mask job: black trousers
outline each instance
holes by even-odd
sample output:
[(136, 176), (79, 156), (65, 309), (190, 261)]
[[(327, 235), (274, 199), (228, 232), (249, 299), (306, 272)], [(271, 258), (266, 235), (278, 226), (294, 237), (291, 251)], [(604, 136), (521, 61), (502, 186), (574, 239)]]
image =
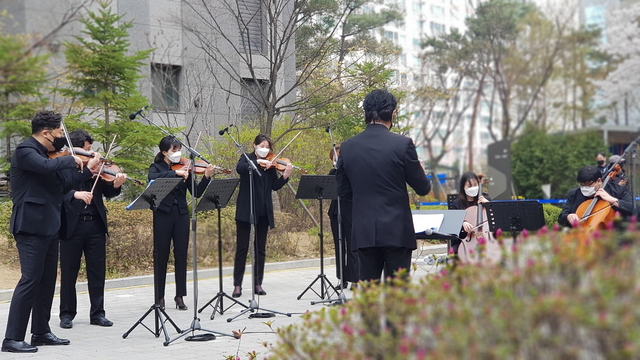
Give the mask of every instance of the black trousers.
[[(356, 282), (360, 279), (359, 274), (359, 264), (358, 253), (354, 250), (350, 240), (351, 240), (351, 222), (343, 215), (341, 223), (342, 225), (342, 265), (344, 278), (343, 281)], [(330, 216), (330, 223), (333, 236), (337, 260), (339, 256), (339, 245), (338, 220), (337, 216)], [(336, 262), (336, 275), (340, 280), (340, 272), (338, 259)]]
[(5, 337), (17, 341), (24, 341), (30, 313), (32, 317), (31, 330), (32, 334), (43, 334), (51, 332), (49, 324), (57, 274), (58, 248), (59, 238), (57, 234), (49, 236), (26, 234), (14, 234), (19, 255), (21, 270), (21, 277), (14, 291), (10, 307)]
[(368, 248), (362, 248), (358, 249), (358, 253), (360, 264), (360, 280), (373, 280), (380, 281), (383, 269), (385, 277), (396, 277), (395, 273), (400, 269), (406, 269), (408, 275), (410, 270), (412, 249), (401, 247), (372, 247)]
[(189, 214), (180, 214), (178, 205), (174, 203), (169, 213), (159, 211), (155, 211), (153, 215), (154, 243), (154, 252), (156, 252), (155, 262), (154, 266), (157, 270), (157, 275), (156, 302), (165, 295), (165, 283), (169, 256), (171, 248), (171, 243), (173, 240), (173, 250), (175, 265), (176, 296), (183, 296), (187, 295), (186, 279), (187, 277), (187, 259), (189, 240)]
[[(254, 246), (250, 237), (251, 223), (236, 220), (237, 232), (236, 252), (234, 266), (234, 286), (242, 286), (243, 278), (245, 270), (247, 254), (250, 246)], [(266, 243), (269, 226), (268, 217), (264, 216), (258, 218), (256, 229), (257, 246), (256, 267), (252, 273), (255, 280), (255, 285), (262, 285), (265, 264), (266, 252)]]
[(76, 283), (81, 264), (81, 260), (83, 253), (85, 258), (90, 302), (90, 319), (105, 316), (104, 303), (104, 295), (106, 264), (106, 230), (100, 219), (96, 215), (92, 221), (79, 220), (72, 236), (68, 239), (60, 239), (60, 266), (61, 270), (60, 301), (60, 319), (74, 319), (77, 313), (77, 304)]

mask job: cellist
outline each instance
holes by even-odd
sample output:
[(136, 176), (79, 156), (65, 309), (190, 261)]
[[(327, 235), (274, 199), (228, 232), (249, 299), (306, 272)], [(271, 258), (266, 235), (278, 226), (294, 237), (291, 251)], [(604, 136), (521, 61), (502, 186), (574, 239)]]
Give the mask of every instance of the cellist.
[(577, 176), (579, 186), (568, 191), (567, 201), (558, 219), (559, 224), (563, 226), (572, 226), (577, 222), (579, 226), (583, 221), (577, 213), (579, 207), (582, 203), (595, 197), (607, 202), (613, 211), (617, 211), (624, 216), (630, 216), (632, 212), (633, 200), (631, 195), (627, 187), (616, 184), (613, 181), (607, 182), (603, 188), (603, 179), (600, 170), (594, 166), (585, 166), (579, 170)]

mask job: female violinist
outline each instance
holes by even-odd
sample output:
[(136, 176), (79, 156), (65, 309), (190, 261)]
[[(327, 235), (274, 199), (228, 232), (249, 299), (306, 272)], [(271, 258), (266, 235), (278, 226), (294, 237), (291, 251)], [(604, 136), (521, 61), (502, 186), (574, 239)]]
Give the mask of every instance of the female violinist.
[[(450, 204), (449, 209), (456, 210), (465, 210), (470, 207), (485, 203), (491, 200), (487, 194), (481, 192), (481, 184), (477, 175), (472, 172), (465, 172), (461, 177), (458, 195), (457, 199)], [(465, 219), (462, 225), (462, 230), (467, 233), (471, 232), (475, 225)], [(457, 254), (461, 241), (456, 239), (455, 239), (450, 242), (455, 254)]]
[[(256, 221), (256, 238), (257, 244), (256, 269), (253, 273), (255, 284), (255, 294), (260, 295), (267, 295), (262, 286), (266, 253), (266, 244), (268, 229), (274, 227), (274, 219), (272, 197), (271, 192), (281, 189), (288, 181), (294, 167), (290, 163), (286, 165), (282, 176), (279, 177), (273, 161), (266, 160), (273, 148), (272, 140), (266, 135), (258, 134), (253, 143), (254, 151), (245, 155), (251, 160), (263, 176), (252, 176), (254, 183), (253, 189), (254, 213)], [(250, 184), (249, 173), (252, 169), (244, 155), (241, 155), (235, 170), (240, 176), (240, 188), (237, 200), (236, 213), (237, 238), (234, 268), (234, 286), (233, 297), (240, 297), (242, 293), (242, 285), (246, 264), (246, 258), (249, 247), (252, 243), (250, 237), (251, 226), (250, 221)]]
[[(191, 193), (191, 176), (193, 176), (188, 169), (173, 170), (172, 165), (181, 161), (181, 145), (174, 137), (166, 136), (159, 143), (159, 151), (149, 169), (148, 176), (149, 180), (180, 177), (184, 179), (166, 196), (153, 213), (154, 249), (157, 253), (158, 280), (158, 289), (156, 289), (156, 303), (164, 308), (164, 301), (166, 270), (172, 239), (174, 252), (175, 266), (176, 295), (174, 299), (177, 308), (181, 310), (187, 310), (183, 298), (187, 293), (186, 283), (187, 275), (187, 254), (189, 238), (189, 213), (186, 198), (187, 188)], [(197, 198), (202, 195), (208, 184), (215, 167), (209, 163), (204, 172), (204, 176), (196, 187), (196, 194), (191, 195)]]
[(607, 207), (606, 211), (617, 211), (624, 216), (629, 216), (632, 214), (633, 200), (627, 186), (617, 184), (613, 181), (608, 181), (604, 187), (600, 170), (594, 166), (585, 166), (578, 171), (577, 178), (579, 186), (568, 191), (567, 200), (558, 218), (559, 224), (563, 226), (573, 226), (577, 223), (579, 227), (588, 219), (578, 214), (579, 207), (586, 201), (590, 201), (596, 197), (605, 202)]

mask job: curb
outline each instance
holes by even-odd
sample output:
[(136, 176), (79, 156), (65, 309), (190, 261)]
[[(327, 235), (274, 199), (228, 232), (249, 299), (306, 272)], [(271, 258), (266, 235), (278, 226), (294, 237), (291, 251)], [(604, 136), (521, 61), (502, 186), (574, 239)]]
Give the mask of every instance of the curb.
[[(105, 290), (142, 286), (153, 286), (153, 275), (144, 275), (131, 277), (112, 279), (105, 280)], [(265, 263), (265, 272), (279, 271), (296, 269), (320, 267), (320, 258), (310, 259), (269, 263)], [(442, 254), (447, 252), (447, 244), (421, 246), (420, 250), (414, 250), (414, 258), (418, 255), (423, 256), (429, 254)], [(218, 277), (219, 273), (219, 268), (209, 268), (197, 270), (198, 280), (204, 280)], [(12, 297), (14, 289), (9, 289), (5, 290), (0, 290), (0, 301), (10, 301)], [(78, 293), (87, 292), (87, 282), (81, 282), (76, 284), (76, 289)], [(335, 265), (335, 257), (324, 258), (324, 267)], [(223, 267), (222, 272), (222, 276), (231, 276), (233, 273), (233, 267)], [(174, 273), (167, 273), (166, 282), (168, 284), (174, 283)], [(187, 271), (187, 281), (193, 281), (193, 271)], [(59, 296), (60, 285), (56, 284), (55, 295)], [(251, 267), (248, 266), (245, 274), (251, 274)]]

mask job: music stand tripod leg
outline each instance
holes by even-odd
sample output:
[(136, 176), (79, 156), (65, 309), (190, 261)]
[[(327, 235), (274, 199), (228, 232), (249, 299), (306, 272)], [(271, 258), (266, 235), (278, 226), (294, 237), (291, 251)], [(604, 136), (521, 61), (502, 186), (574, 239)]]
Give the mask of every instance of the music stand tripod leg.
[[(217, 198), (214, 201), (217, 211), (218, 219), (218, 254), (219, 276), (219, 292), (203, 306), (198, 311), (199, 314), (208, 306), (210, 306), (215, 301), (210, 319), (214, 320), (217, 311), (221, 315), (230, 308), (237, 304), (247, 308), (247, 306), (235, 299), (229, 296), (224, 292), (223, 287), (222, 257), (222, 243), (221, 220), (221, 208)], [(223, 300), (225, 297), (232, 302), (228, 307), (224, 308)]]

